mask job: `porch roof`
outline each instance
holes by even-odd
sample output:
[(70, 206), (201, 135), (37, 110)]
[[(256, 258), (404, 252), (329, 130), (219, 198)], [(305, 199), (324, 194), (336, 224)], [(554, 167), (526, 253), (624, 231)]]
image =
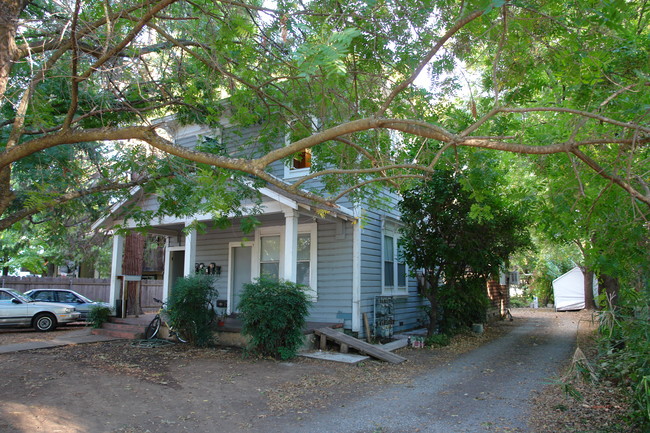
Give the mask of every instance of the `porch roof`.
[[(304, 210), (309, 212), (322, 219), (332, 218), (352, 221), (357, 219), (353, 211), (345, 207), (337, 205), (327, 205), (309, 200), (297, 194), (289, 192), (275, 185), (267, 184), (268, 185), (257, 189), (262, 195), (272, 201), (288, 207), (295, 210)], [(145, 198), (144, 190), (140, 187), (136, 187), (131, 190), (130, 197), (113, 205), (105, 216), (95, 222), (92, 227), (93, 230), (101, 228), (110, 228), (121, 221), (121, 211), (123, 207), (134, 202)], [(175, 227), (179, 224), (194, 220), (203, 221), (207, 221), (212, 219), (212, 215), (201, 214), (188, 218), (176, 218), (172, 217), (164, 218), (155, 223), (152, 222), (152, 233), (169, 234), (176, 233), (180, 230)], [(277, 212), (277, 210), (270, 210), (267, 212), (262, 212), (265, 214)], [(165, 230), (163, 226), (168, 226), (171, 230)]]

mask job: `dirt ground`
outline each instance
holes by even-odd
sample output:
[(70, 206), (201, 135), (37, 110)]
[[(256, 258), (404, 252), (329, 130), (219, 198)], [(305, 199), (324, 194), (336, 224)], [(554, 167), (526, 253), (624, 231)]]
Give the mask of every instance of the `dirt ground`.
[[(456, 337), (449, 347), (430, 349), (405, 348), (398, 351), (409, 360), (399, 366), (370, 360), (354, 366), (299, 357), (289, 362), (244, 357), (241, 350), (233, 348), (196, 349), (183, 345), (134, 341), (119, 341), (53, 348), (0, 355), (3, 373), (0, 377), (0, 432), (130, 433), (161, 432), (264, 432), (265, 420), (276, 417), (299, 420), (314, 413), (378, 391), (383, 386), (409, 383), (423, 371), (441, 366), (457, 356), (502, 335), (523, 322), (532, 314), (557, 314), (549, 312), (521, 310), (514, 313), (514, 322), (499, 322), (486, 327), (483, 335), (467, 334)], [(52, 333), (0, 330), (0, 345), (30, 340), (53, 338)], [(64, 327), (54, 333), (69, 332)], [(550, 391), (549, 398), (558, 392)]]

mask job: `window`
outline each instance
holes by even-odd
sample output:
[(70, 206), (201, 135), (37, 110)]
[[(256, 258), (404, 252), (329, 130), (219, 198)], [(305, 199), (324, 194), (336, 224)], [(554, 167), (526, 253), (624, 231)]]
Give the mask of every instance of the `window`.
[[(254, 256), (260, 263), (253, 268), (260, 274), (253, 275), (253, 278), (263, 275), (284, 279), (284, 265), (285, 261), (284, 244), (284, 225), (274, 227), (265, 227), (256, 231), (256, 240)], [(317, 237), (317, 224), (302, 224), (298, 226), (296, 272), (296, 282), (309, 287), (308, 292), (314, 301), (317, 293), (317, 275), (316, 264), (317, 246), (316, 241)]]
[(298, 237), (297, 266), (297, 277), (296, 281), (298, 284), (302, 284), (306, 286), (311, 286), (311, 281), (310, 277), (311, 271), (311, 262), (310, 258), (311, 254), (311, 234), (299, 234)]
[(70, 303), (79, 303), (80, 300), (73, 293), (67, 292), (58, 292), (59, 302)]
[(267, 275), (276, 278), (280, 278), (280, 244), (281, 240), (279, 235), (273, 236), (264, 236), (260, 238), (260, 275)]
[(394, 238), (391, 236), (384, 236), (384, 288), (392, 288), (394, 285), (394, 269), (395, 265), (394, 254)]
[(58, 302), (56, 295), (56, 292), (50, 291), (40, 291), (33, 294), (32, 293), (32, 298), (40, 301), (51, 302)]
[(292, 161), (292, 165), (290, 169), (292, 170), (303, 169), (309, 169), (311, 166), (311, 149), (309, 148), (295, 155)]
[(406, 294), (408, 290), (407, 271), (407, 267), (399, 246), (399, 239), (396, 227), (384, 228), (383, 243), (383, 293), (395, 295)]
[[(304, 176), (309, 174), (312, 163), (312, 153), (310, 148), (308, 148), (296, 153), (290, 163), (286, 165), (284, 170), (285, 178), (291, 178)], [(298, 121), (294, 121), (290, 123), (288, 132), (285, 136), (285, 146), (311, 135), (313, 131), (317, 129), (318, 123), (317, 119), (311, 117), (306, 120)]]

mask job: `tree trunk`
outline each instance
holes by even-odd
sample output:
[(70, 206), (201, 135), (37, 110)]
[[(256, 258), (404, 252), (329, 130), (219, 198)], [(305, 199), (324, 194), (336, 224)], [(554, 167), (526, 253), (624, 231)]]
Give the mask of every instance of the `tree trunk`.
[[(141, 276), (143, 269), (143, 260), (145, 237), (139, 233), (132, 232), (125, 238), (124, 255), (122, 270), (123, 275), (136, 276)], [(138, 289), (140, 285), (140, 281), (129, 281), (127, 284), (127, 315), (137, 315), (142, 314), (141, 303), (141, 293)]]
[[(425, 275), (426, 279), (426, 283), (422, 291), (423, 296), (430, 302), (430, 308), (428, 312), (429, 322), (427, 326), (427, 336), (431, 336), (437, 333), (438, 327), (438, 303), (439, 303), (437, 290), (437, 275), (433, 274)], [(431, 279), (435, 280), (435, 285), (431, 280)]]
[(15, 37), (17, 29), (19, 15), (29, 2), (26, 0), (4, 0), (0, 2), (0, 102), (5, 98), (1, 98), (5, 93), (17, 48), (15, 42)]
[(620, 289), (618, 278), (610, 276), (602, 273), (599, 277), (599, 284), (601, 294), (604, 290), (608, 300), (612, 306), (616, 306), (618, 302), (619, 287)]
[(588, 269), (583, 267), (581, 269), (583, 273), (584, 277), (584, 288), (585, 310), (596, 310), (594, 299), (593, 292), (593, 286), (594, 272)]

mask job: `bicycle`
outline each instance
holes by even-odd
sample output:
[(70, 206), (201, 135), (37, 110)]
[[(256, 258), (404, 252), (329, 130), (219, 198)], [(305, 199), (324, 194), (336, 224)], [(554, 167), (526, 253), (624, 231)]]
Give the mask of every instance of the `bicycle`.
[[(164, 313), (166, 303), (156, 298), (153, 298), (155, 302), (162, 304), (159, 310), (156, 315), (148, 325), (145, 331), (145, 339), (150, 340), (155, 338), (159, 331), (163, 321), (162, 316)], [(187, 343), (188, 339), (175, 330), (173, 328), (170, 324), (166, 322), (167, 326), (169, 330), (169, 336), (176, 339), (182, 343)]]

